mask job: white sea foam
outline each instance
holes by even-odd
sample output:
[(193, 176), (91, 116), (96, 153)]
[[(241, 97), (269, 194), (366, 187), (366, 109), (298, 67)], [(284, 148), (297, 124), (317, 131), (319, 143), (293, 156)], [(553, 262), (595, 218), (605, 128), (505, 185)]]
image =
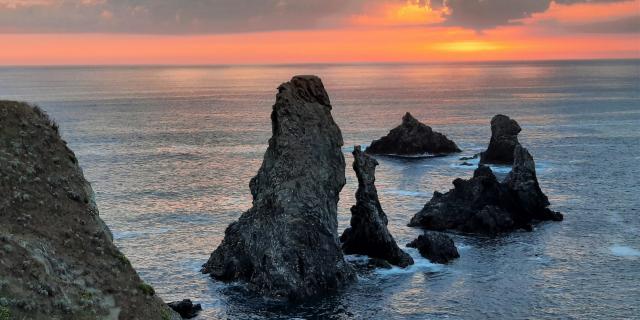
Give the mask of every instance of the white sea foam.
[(345, 260), (347, 260), (349, 262), (357, 264), (365, 264), (368, 262), (369, 258), (368, 256), (364, 255), (345, 255)]
[(404, 274), (410, 274), (419, 272), (430, 271), (440, 271), (445, 267), (441, 264), (435, 264), (424, 258), (423, 258), (415, 248), (403, 248), (404, 251), (410, 254), (414, 261), (414, 264), (405, 268), (394, 266), (390, 269), (381, 269), (383, 268), (376, 269), (375, 273), (381, 276), (392, 276)]
[(627, 246), (616, 245), (609, 248), (612, 254), (616, 256), (625, 257), (640, 257), (640, 250), (635, 249)]
[[(451, 163), (449, 167), (455, 168), (473, 171), (477, 168), (479, 163), (479, 159), (478, 158), (474, 159), (470, 159), (465, 161), (456, 159), (456, 161)], [(497, 165), (491, 164), (489, 166), (493, 172), (497, 173), (506, 174), (510, 172), (512, 168), (510, 165)], [(547, 163), (537, 162), (536, 165), (536, 171), (538, 173), (547, 171), (551, 168)], [(465, 162), (471, 165), (464, 165)]]
[[(352, 153), (354, 150), (354, 146), (352, 145), (348, 145), (350, 146), (346, 146), (342, 147), (342, 151), (345, 153)], [(368, 144), (360, 144), (362, 150), (366, 150), (369, 146)]]

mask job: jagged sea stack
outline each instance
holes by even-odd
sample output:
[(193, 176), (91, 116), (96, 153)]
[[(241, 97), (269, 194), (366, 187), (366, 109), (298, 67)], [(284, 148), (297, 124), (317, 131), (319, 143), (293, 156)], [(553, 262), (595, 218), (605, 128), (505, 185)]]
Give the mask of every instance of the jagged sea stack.
[(560, 221), (564, 218), (560, 213), (550, 210), (547, 198), (541, 190), (538, 183), (535, 171), (535, 164), (532, 157), (526, 149), (518, 144), (514, 150), (515, 160), (511, 170), (504, 182), (499, 182), (489, 167), (481, 165), (476, 169), (472, 178), (468, 180), (458, 179), (453, 181), (454, 188), (444, 194), (435, 191), (433, 198), (411, 219), (410, 226), (418, 226), (432, 230), (439, 230), (452, 229), (472, 233), (495, 234), (521, 228), (531, 230), (531, 223), (536, 220), (547, 220)]
[(536, 173), (534, 160), (528, 150), (520, 145), (517, 145), (514, 151), (514, 164), (511, 171), (504, 180), (504, 183), (517, 200), (518, 206), (516, 213), (526, 216), (523, 219), (548, 220), (559, 221), (563, 220), (563, 215), (548, 208), (550, 204), (547, 197), (540, 188)]
[(420, 122), (407, 112), (402, 119), (402, 124), (392, 130), (385, 136), (372, 142), (370, 146), (366, 149), (366, 153), (372, 154), (410, 156), (433, 155), (439, 155), (459, 152), (461, 151), (454, 142), (450, 140), (444, 135), (438, 132), (433, 131), (432, 128)]
[(480, 164), (512, 164), (514, 160), (514, 151), (516, 146), (520, 144), (518, 140), (518, 135), (521, 130), (521, 128), (516, 121), (504, 115), (498, 114), (491, 119), (491, 131), (492, 133), (489, 145), (486, 151), (480, 153)]
[(39, 108), (18, 102), (0, 101), (0, 319), (180, 319), (179, 315), (171, 310), (155, 295), (151, 287), (143, 283), (127, 259), (112, 242), (112, 234), (98, 215), (91, 186), (86, 180), (75, 156), (59, 135), (57, 127)]
[(414, 263), (410, 255), (400, 249), (387, 228), (388, 220), (386, 215), (382, 209), (379, 201), (375, 184), (375, 167), (379, 164), (376, 160), (362, 152), (360, 146), (355, 146), (353, 153), (354, 158), (353, 167), (358, 180), (358, 188), (356, 192), (356, 204), (351, 209), (351, 226), (345, 230), (341, 237), (343, 251), (347, 254), (362, 254), (371, 257), (385, 260), (391, 264), (405, 267)]
[(355, 280), (354, 268), (344, 260), (337, 233), (337, 204), (340, 192), (345, 183), (345, 161), (341, 149), (343, 142), (340, 130), (332, 118), (330, 101), (320, 79), (315, 76), (295, 76), (288, 82), (280, 85), (271, 116), (272, 124), (272, 135), (260, 169), (249, 185), (253, 198), (253, 206), (226, 229), (224, 239), (201, 270), (217, 279), (226, 281), (245, 280), (251, 289), (265, 295), (292, 300), (300, 300), (320, 294), (334, 291)]

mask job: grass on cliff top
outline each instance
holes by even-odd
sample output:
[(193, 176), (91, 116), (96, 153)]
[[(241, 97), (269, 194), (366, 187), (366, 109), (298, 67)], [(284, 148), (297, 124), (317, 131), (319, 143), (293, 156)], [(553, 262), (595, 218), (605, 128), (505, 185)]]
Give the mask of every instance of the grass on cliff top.
[[(57, 133), (59, 133), (59, 127), (57, 123), (41, 108), (37, 105), (34, 105), (24, 102), (5, 100), (0, 100), (0, 110), (4, 113), (7, 108), (14, 108), (19, 110), (23, 113), (27, 113), (31, 110), (39, 117), (49, 126)], [(1, 117), (6, 115), (0, 115)]]

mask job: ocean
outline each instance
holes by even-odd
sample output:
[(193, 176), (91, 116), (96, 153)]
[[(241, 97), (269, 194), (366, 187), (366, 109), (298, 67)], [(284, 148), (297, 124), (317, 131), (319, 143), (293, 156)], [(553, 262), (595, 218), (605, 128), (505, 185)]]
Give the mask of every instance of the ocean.
[[(63, 136), (76, 155), (94, 189), (101, 216), (111, 228), (116, 242), (145, 281), (167, 302), (187, 298), (203, 304), (202, 319), (640, 319), (640, 60), (353, 65), (54, 67), (0, 67), (0, 99), (22, 100), (38, 104), (58, 122)], [(256, 297), (239, 284), (218, 283), (198, 271), (223, 238), (225, 228), (252, 205), (248, 182), (257, 173), (271, 133), (270, 114), (278, 85), (297, 74), (315, 74), (321, 77), (333, 103), (333, 117), (343, 132), (348, 181), (339, 199), (339, 234), (348, 226), (357, 182), (351, 168), (353, 144), (367, 145), (399, 124), (406, 111), (456, 142), (464, 152), (446, 157), (413, 159), (379, 158), (376, 180), (381, 203), (389, 218), (389, 229), (402, 248), (422, 231), (405, 226), (430, 198), (434, 191), (449, 191), (455, 178), (470, 178), (474, 167), (462, 166), (459, 157), (473, 155), (487, 147), (490, 136), (489, 119), (500, 112), (517, 120), (523, 128), (519, 139), (535, 158), (541, 186), (550, 199), (552, 209), (564, 213), (565, 221), (539, 223), (532, 232), (520, 231), (494, 238), (452, 234), (462, 257), (446, 265), (433, 264), (407, 247), (417, 264), (405, 269), (378, 270), (360, 274), (358, 282), (340, 293), (300, 305), (289, 305)], [(503, 176), (510, 168), (495, 166), (495, 171)]]

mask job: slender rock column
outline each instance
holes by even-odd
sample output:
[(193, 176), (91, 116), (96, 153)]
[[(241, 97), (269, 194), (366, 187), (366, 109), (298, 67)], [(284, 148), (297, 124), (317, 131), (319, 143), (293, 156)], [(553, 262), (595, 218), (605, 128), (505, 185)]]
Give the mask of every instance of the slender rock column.
[(351, 227), (347, 228), (341, 237), (343, 251), (347, 254), (361, 254), (385, 260), (392, 264), (405, 267), (414, 263), (410, 255), (400, 249), (387, 228), (388, 219), (380, 204), (375, 185), (375, 167), (379, 164), (376, 160), (362, 152), (360, 146), (355, 146), (353, 153), (354, 158), (353, 167), (359, 183), (356, 195), (357, 202), (351, 209)]

